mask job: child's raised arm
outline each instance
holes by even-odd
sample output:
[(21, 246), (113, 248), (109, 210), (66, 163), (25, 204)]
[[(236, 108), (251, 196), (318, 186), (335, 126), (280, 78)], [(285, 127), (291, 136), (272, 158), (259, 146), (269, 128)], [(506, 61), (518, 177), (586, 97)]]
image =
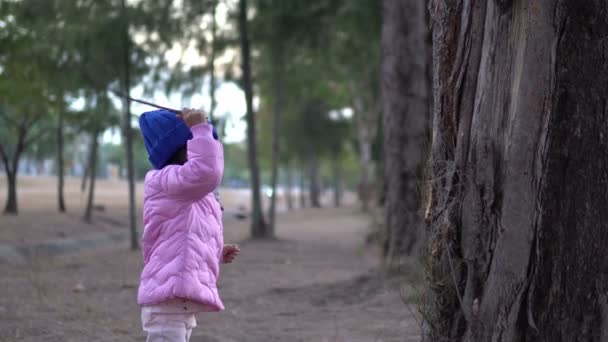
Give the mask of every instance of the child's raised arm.
[[(184, 114), (184, 120), (188, 126), (191, 126), (193, 138), (187, 142), (187, 151), (188, 161), (183, 165), (170, 165), (165, 167), (154, 176), (157, 177), (162, 190), (170, 195), (186, 199), (195, 199), (200, 198), (214, 191), (220, 184), (223, 174), (224, 163), (223, 148), (220, 142), (214, 139), (211, 125), (206, 123), (204, 114), (198, 112)], [(200, 114), (200, 118), (192, 118), (189, 114)]]

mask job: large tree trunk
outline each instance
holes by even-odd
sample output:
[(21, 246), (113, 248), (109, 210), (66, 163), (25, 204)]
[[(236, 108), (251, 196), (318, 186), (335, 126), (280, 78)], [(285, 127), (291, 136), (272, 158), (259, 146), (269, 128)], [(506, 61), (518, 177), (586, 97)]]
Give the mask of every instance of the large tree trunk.
[(384, 180), (387, 184), (385, 201), (387, 250), (385, 252), (387, 265), (396, 267), (400, 256), (411, 254), (420, 236), (422, 219), (421, 206), (422, 201), (419, 185), (422, 181), (422, 174), (424, 155), (424, 148), (430, 116), (427, 70), (430, 56), (426, 56), (427, 42), (426, 0), (384, 0), (383, 44), (383, 99), (384, 103), (383, 122)]
[(137, 231), (135, 188), (135, 176), (133, 152), (133, 136), (131, 124), (131, 111), (130, 113), (131, 102), (129, 98), (131, 84), (130, 75), (131, 60), (130, 55), (129, 18), (127, 17), (126, 0), (122, 0), (122, 6), (124, 25), (123, 31), (124, 37), (124, 66), (125, 70), (123, 91), (127, 96), (124, 100), (124, 131), (126, 151), (127, 170), (129, 193), (129, 218), (131, 250), (135, 250), (139, 249), (139, 239)]
[(85, 210), (84, 219), (87, 222), (92, 222), (92, 216), (94, 201), (94, 194), (96, 179), (98, 149), (99, 131), (95, 130), (91, 136), (91, 142), (89, 160), (89, 165), (88, 167), (90, 171), (89, 188), (87, 202)]
[(608, 93), (608, 2), (599, 0), (483, 1), (453, 1), (433, 0), (430, 5), (433, 34), (434, 113), (432, 169), (434, 182), (430, 213), (428, 275), (431, 289), (426, 316), (432, 321), (425, 335), (428, 341), (608, 341), (607, 271), (608, 267), (608, 212), (605, 207), (608, 197), (608, 163), (604, 141), (608, 135), (608, 112), (605, 98)]
[(250, 53), (250, 43), (248, 33), (247, 4), (247, 0), (239, 0), (239, 10), (238, 21), (242, 59), (242, 81), (246, 99), (247, 115), (246, 113), (247, 129), (247, 136), (248, 156), (252, 196), (252, 209), (251, 232), (252, 237), (257, 238), (263, 238), (268, 236), (267, 226), (264, 219), (260, 191), (260, 184), (259, 169), (257, 157), (256, 138), (255, 119), (253, 109), (253, 88), (251, 76)]
[(57, 187), (58, 211), (64, 213), (66, 209), (64, 194), (64, 138), (63, 129), (64, 121), (63, 108), (60, 108), (58, 120), (57, 131), (57, 174), (58, 180)]
[(272, 57), (273, 63), (272, 67), (274, 94), (273, 115), (272, 150), (271, 182), (272, 194), (270, 202), (268, 236), (273, 236), (275, 228), (276, 205), (277, 191), (276, 191), (278, 175), (278, 167), (280, 152), (280, 124), (283, 99), (283, 64), (284, 60), (283, 55), (283, 45), (277, 34), (272, 43)]

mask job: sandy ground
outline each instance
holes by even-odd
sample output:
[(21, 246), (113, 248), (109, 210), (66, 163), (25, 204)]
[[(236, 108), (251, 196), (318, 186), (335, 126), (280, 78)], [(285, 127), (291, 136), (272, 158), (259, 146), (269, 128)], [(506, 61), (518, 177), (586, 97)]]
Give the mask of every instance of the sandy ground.
[[(363, 242), (369, 229), (369, 219), (352, 207), (340, 209), (307, 209), (278, 216), (277, 241), (247, 241), (248, 223), (228, 218), (225, 224), (226, 242), (241, 242), (242, 255), (234, 264), (223, 267), (219, 287), (227, 309), (220, 313), (201, 314), (192, 341), (418, 341), (420, 331), (413, 301), (417, 292), (411, 284), (420, 278), (412, 268), (402, 273), (405, 278), (385, 277), (380, 270), (377, 250)], [(139, 309), (135, 301), (141, 262), (141, 253), (128, 251), (126, 243), (109, 248), (86, 251), (53, 258), (37, 258), (22, 266), (0, 264), (0, 341), (145, 341), (139, 318)], [(0, 244), (9, 244), (17, 236), (39, 239), (77, 232), (104, 229), (123, 229), (119, 205), (103, 214), (114, 220), (114, 224), (97, 222), (93, 225), (83, 225), (78, 215), (62, 217), (41, 205), (24, 206), (23, 215), (16, 218), (0, 218)]]
[[(95, 232), (119, 231), (126, 229), (128, 221), (128, 206), (127, 183), (122, 180), (97, 180), (95, 189), (94, 204), (104, 210), (95, 210), (93, 224), (84, 223), (82, 219), (87, 199), (87, 193), (81, 192), (81, 180), (77, 178), (67, 177), (64, 190), (67, 209), (67, 215), (57, 215), (57, 182), (55, 177), (41, 177), (19, 176), (18, 181), (18, 198), (19, 216), (6, 216), (0, 215), (0, 245), (20, 243), (32, 243), (70, 236), (86, 235)], [(220, 193), (225, 210), (225, 220), (232, 220), (237, 213), (247, 212), (250, 205), (250, 198), (249, 191), (245, 189), (229, 189), (221, 188)], [(137, 194), (136, 198), (138, 226), (141, 230), (141, 212), (143, 196), (143, 183), (136, 183), (136, 190)], [(4, 208), (6, 197), (6, 178), (0, 176), (0, 211)], [(277, 211), (286, 211), (287, 206), (285, 197), (279, 193), (277, 204)], [(345, 203), (354, 203), (354, 193), (345, 193)], [(323, 198), (325, 203), (331, 203), (331, 193), (327, 192)], [(267, 207), (269, 199), (262, 195), (263, 202)], [(15, 229), (2, 229), (6, 227), (18, 227)], [(295, 206), (299, 203), (294, 197)]]

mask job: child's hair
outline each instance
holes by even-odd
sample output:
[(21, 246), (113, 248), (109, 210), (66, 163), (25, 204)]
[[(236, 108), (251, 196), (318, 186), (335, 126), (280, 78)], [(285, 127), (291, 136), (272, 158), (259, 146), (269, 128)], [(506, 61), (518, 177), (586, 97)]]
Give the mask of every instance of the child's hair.
[(167, 163), (167, 165), (184, 165), (187, 161), (187, 150), (186, 146), (183, 146), (175, 153)]

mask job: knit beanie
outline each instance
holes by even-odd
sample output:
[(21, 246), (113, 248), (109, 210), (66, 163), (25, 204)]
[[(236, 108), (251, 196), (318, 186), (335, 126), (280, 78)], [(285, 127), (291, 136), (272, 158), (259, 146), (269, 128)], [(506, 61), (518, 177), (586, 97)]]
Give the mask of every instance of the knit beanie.
[(145, 146), (149, 156), (149, 160), (156, 169), (162, 169), (170, 160), (177, 151), (186, 145), (187, 141), (193, 138), (191, 130), (186, 125), (175, 113), (165, 110), (156, 110), (143, 113), (139, 118), (139, 124), (144, 141)]

